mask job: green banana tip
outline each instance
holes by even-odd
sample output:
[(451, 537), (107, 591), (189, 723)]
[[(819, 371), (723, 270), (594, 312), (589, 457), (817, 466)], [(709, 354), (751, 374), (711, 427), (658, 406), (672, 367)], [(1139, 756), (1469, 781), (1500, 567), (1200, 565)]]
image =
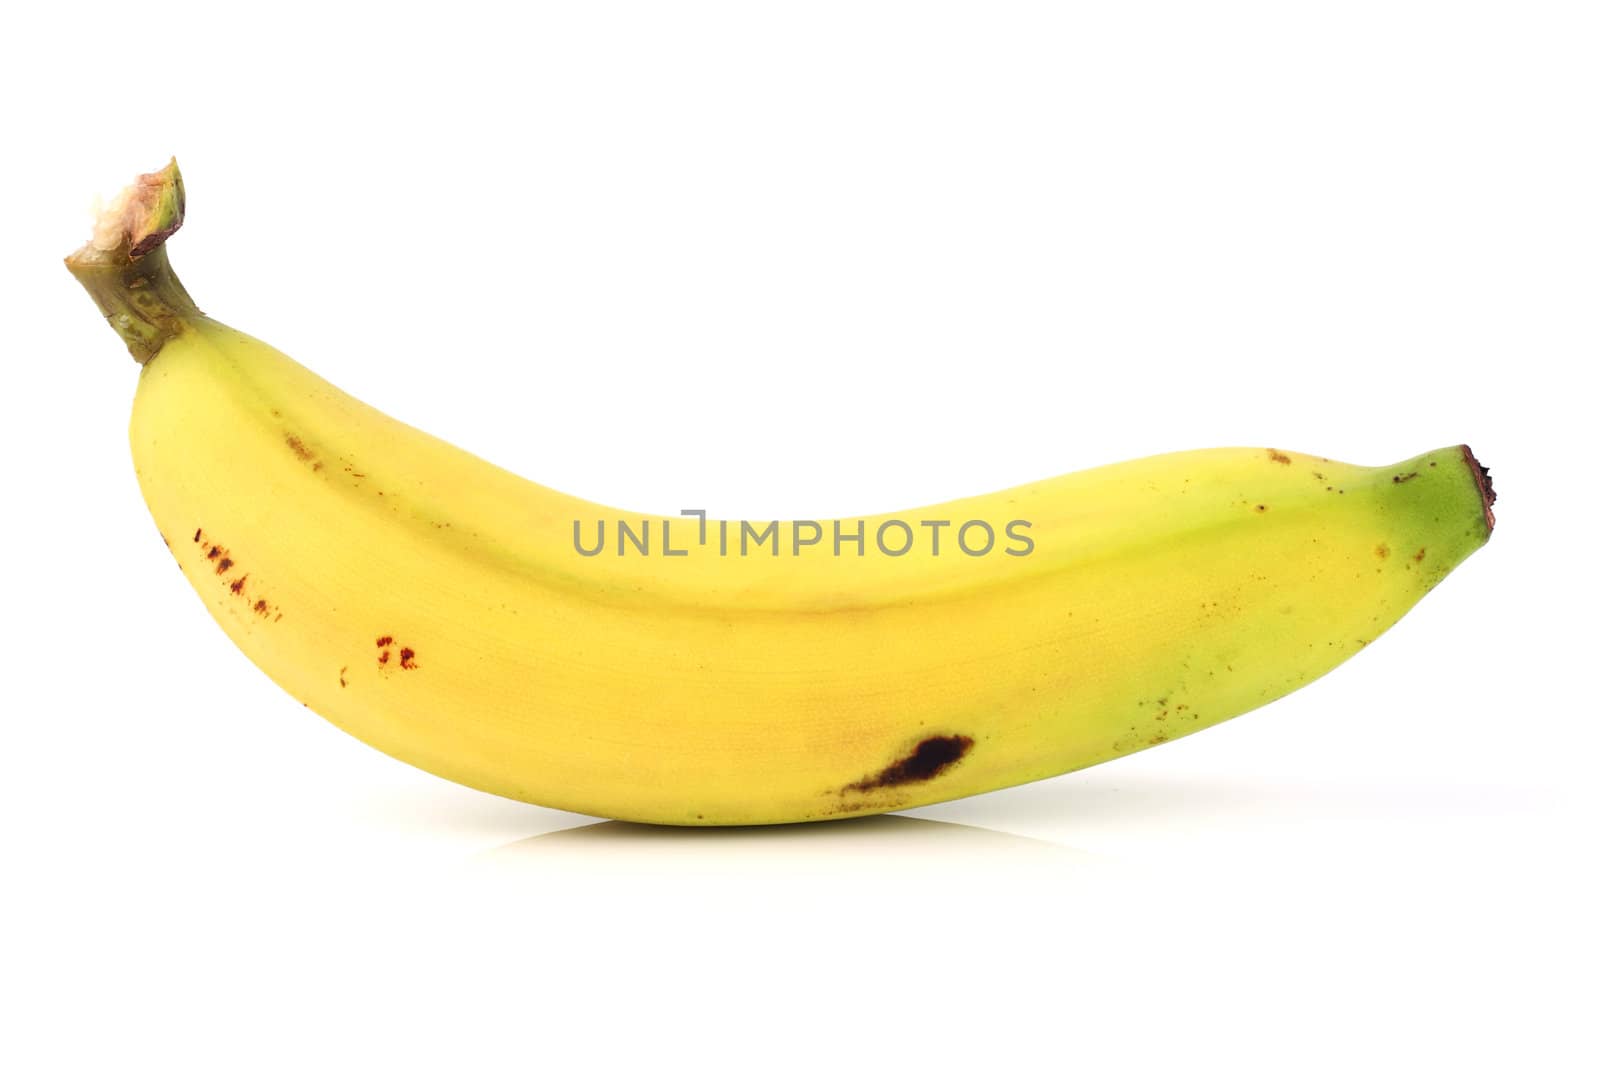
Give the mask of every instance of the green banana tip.
[(1469, 445), (1461, 444), (1461, 449), (1468, 469), (1474, 477), (1482, 502), (1484, 517), (1488, 531), (1492, 533), (1495, 523), (1495, 518), (1492, 508), (1497, 498), (1489, 472), (1490, 468), (1478, 461)]
[(66, 264), (74, 273), (98, 267), (121, 266), (140, 259), (161, 246), (184, 223), (185, 193), (181, 174), (175, 156), (164, 168), (140, 176), (107, 204), (98, 214), (90, 241), (66, 259)]

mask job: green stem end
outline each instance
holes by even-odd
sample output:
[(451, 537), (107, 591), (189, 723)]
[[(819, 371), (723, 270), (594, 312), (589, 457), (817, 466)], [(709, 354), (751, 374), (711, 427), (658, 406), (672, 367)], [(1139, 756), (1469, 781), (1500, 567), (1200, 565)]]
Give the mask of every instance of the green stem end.
[(185, 205), (184, 186), (175, 158), (164, 169), (140, 176), (101, 213), (89, 242), (64, 260), (69, 271), (83, 285), (138, 363), (144, 364), (154, 357), (165, 343), (182, 332), (186, 321), (202, 315), (171, 269), (163, 243), (183, 224)]

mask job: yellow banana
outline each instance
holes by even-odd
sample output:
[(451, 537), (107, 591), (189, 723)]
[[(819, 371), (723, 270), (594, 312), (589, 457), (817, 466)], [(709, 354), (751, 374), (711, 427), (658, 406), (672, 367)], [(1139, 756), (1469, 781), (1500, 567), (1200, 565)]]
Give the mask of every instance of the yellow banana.
[(549, 806), (635, 821), (703, 825), (819, 820), (900, 809), (1049, 777), (1172, 740), (1276, 699), (1331, 669), (1382, 633), (1490, 535), (1492, 487), (1466, 446), (1443, 448), (1390, 467), (1366, 468), (1276, 449), (1230, 448), (1154, 456), (908, 513), (832, 522), (724, 523), (698, 516), (652, 517), (604, 508), (527, 482), (367, 407), (272, 348), (201, 315), (171, 272), (163, 243), (182, 221), (182, 182), (173, 163), (120, 197), (69, 265), (142, 364), (130, 431), (138, 478), (159, 530), (217, 623), (281, 687), (347, 731), (399, 759), (482, 790)]

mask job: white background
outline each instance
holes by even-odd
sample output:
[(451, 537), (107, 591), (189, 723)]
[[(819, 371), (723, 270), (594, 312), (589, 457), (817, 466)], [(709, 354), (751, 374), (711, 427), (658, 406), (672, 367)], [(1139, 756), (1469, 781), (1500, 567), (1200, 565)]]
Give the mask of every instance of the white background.
[[(4, 129), (4, 682), (1, 1060), (14, 1064), (620, 1062), (1579, 1063), (1594, 1055), (1596, 513), (1591, 421), (1600, 267), (1597, 41), (1592, 5), (1533, 3), (855, 3), (802, 4), (35, 5), (7, 15), (0, 52)], [(1166, 449), (1252, 443), (1380, 464), (1465, 439), (1492, 468), (1501, 495), (1495, 538), (1370, 650), (1301, 693), (1191, 739), (1052, 781), (891, 817), (806, 829), (685, 833), (617, 826), (473, 793), (368, 751), (277, 690), (229, 644), (173, 569), (138, 496), (125, 439), (136, 369), (58, 261), (87, 235), (89, 202), (175, 154), (183, 165), (191, 211), (172, 258), (198, 303), (381, 407), (548, 485), (625, 507), (754, 517), (850, 514), (924, 504)]]

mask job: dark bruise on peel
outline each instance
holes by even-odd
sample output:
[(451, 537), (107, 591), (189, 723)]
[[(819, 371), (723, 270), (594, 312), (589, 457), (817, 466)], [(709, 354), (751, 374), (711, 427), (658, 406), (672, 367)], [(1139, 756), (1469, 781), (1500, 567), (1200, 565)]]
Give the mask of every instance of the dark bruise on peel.
[(1271, 461), (1289, 466), (1292, 462), (1291, 457), (1284, 453), (1275, 449), (1269, 449), (1268, 454)]
[(864, 791), (926, 781), (938, 776), (964, 756), (973, 745), (973, 738), (963, 735), (941, 735), (927, 738), (920, 742), (910, 755), (890, 765), (877, 774), (845, 786), (841, 792)]

